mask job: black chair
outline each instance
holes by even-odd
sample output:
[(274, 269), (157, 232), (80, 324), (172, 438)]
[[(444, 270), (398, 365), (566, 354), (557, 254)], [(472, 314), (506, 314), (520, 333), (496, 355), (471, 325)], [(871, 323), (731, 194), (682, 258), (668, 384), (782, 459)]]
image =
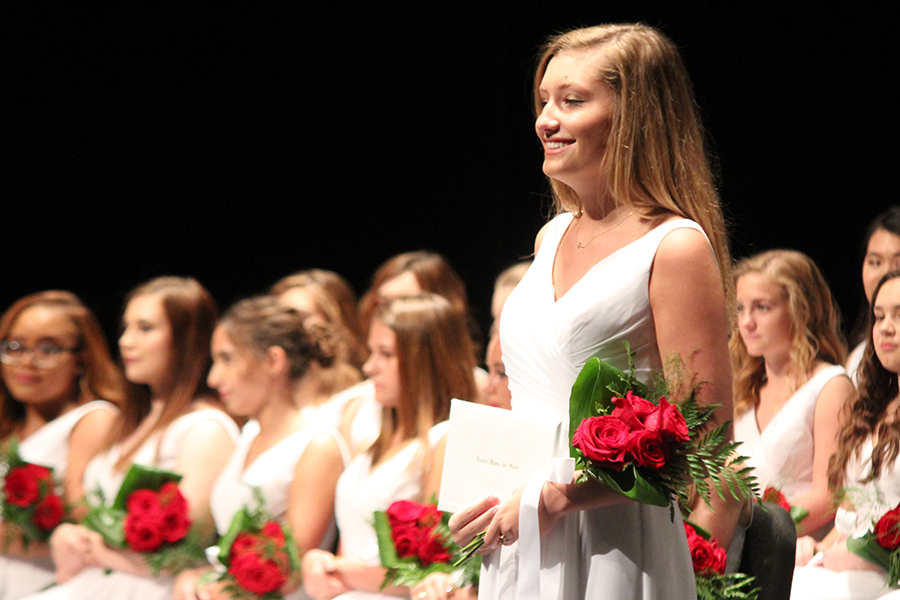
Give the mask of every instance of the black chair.
[(779, 505), (768, 502), (754, 504), (751, 526), (746, 531), (744, 545), (739, 571), (755, 577), (760, 589), (758, 600), (789, 600), (795, 561), (796, 543), (797, 537), (795, 525), (789, 513)]

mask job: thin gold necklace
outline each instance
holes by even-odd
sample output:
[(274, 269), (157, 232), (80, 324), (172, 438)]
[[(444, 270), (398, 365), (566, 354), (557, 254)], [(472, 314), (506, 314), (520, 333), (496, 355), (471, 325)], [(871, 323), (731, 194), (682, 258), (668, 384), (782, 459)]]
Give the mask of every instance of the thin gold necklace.
[[(633, 209), (624, 217), (614, 225), (590, 238), (586, 243), (582, 243), (578, 241), (577, 236), (577, 230), (575, 233), (575, 244), (578, 249), (583, 249), (590, 245), (594, 240), (603, 235), (617, 228), (633, 214)], [(580, 227), (580, 221), (579, 223), (579, 229)]]

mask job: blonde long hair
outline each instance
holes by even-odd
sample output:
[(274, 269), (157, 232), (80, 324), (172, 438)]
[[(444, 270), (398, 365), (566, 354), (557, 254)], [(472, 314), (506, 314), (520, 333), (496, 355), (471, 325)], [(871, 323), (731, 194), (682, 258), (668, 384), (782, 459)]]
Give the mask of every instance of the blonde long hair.
[[(611, 24), (575, 30), (550, 38), (544, 47), (534, 78), (535, 115), (541, 112), (539, 88), (548, 64), (553, 57), (563, 52), (604, 49), (603, 69), (596, 76), (613, 90), (615, 102), (611, 129), (601, 171), (597, 176), (604, 178), (614, 201), (648, 217), (671, 213), (694, 220), (702, 227), (713, 247), (724, 289), (731, 299), (730, 257), (725, 223), (705, 146), (704, 135), (690, 79), (676, 46), (660, 31), (642, 24)], [(551, 179), (557, 212), (579, 212), (582, 204), (574, 190), (561, 182)]]
[[(791, 339), (789, 373), (792, 383), (791, 394), (808, 380), (817, 360), (835, 364), (843, 364), (846, 353), (846, 346), (840, 330), (840, 317), (837, 305), (825, 280), (815, 263), (805, 254), (791, 250), (772, 250), (744, 259), (737, 264), (734, 270), (734, 281), (747, 274), (758, 273), (765, 276), (782, 289), (787, 301), (791, 322)], [(735, 324), (729, 344), (733, 370), (735, 413), (739, 415), (759, 403), (759, 391), (766, 382), (764, 358), (750, 356)]]

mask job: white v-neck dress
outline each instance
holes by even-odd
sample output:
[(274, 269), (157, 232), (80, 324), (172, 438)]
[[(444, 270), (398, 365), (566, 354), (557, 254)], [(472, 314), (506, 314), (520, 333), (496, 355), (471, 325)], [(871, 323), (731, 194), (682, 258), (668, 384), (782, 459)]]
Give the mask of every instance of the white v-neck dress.
[(832, 379), (847, 375), (843, 366), (833, 365), (820, 370), (793, 394), (761, 433), (759, 429), (755, 407), (743, 412), (734, 422), (734, 439), (742, 442), (740, 453), (748, 457), (747, 464), (752, 467), (762, 489), (771, 486), (779, 488), (791, 504), (812, 489), (814, 444), (813, 427), (817, 401), (823, 389)]
[[(99, 400), (86, 403), (73, 409), (44, 425), (19, 444), (19, 454), (28, 462), (52, 468), (56, 479), (62, 481), (67, 471), (69, 452), (69, 441), (72, 431), (84, 416), (95, 410), (117, 411), (116, 407), (108, 402)], [(0, 556), (0, 600), (16, 600), (54, 583), (54, 567), (50, 557), (30, 560)]]
[[(695, 222), (681, 219), (666, 222), (593, 266), (563, 297), (556, 301), (552, 277), (553, 263), (560, 240), (574, 217), (564, 213), (551, 222), (535, 261), (507, 301), (501, 317), (501, 344), (512, 395), (512, 410), (563, 423), (563, 431), (568, 432), (568, 408), (571, 386), (587, 360), (596, 356), (625, 371), (628, 365), (625, 341), (629, 342), (635, 355), (637, 378), (646, 381), (661, 365), (649, 295), (650, 270), (659, 245), (667, 234), (682, 227), (703, 231)], [(672, 520), (668, 509), (624, 501), (609, 507), (589, 510), (562, 518), (551, 533), (541, 538), (528, 535), (523, 524), (531, 523), (536, 532), (537, 514), (523, 502), (520, 512), (520, 542), (501, 548), (485, 559), (478, 596), (483, 599), (602, 600), (692, 600), (696, 598), (691, 560), (682, 522), (676, 510)], [(568, 442), (563, 435), (556, 456), (568, 457)]]

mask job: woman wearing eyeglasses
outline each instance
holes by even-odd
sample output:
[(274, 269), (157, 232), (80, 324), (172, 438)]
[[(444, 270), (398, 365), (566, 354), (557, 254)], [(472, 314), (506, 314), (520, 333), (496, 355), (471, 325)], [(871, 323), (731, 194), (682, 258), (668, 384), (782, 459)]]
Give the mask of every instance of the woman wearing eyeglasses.
[[(72, 505), (82, 497), (82, 474), (87, 463), (99, 449), (116, 414), (116, 407), (108, 401), (119, 403), (124, 397), (124, 378), (111, 360), (103, 333), (95, 317), (74, 294), (62, 291), (46, 291), (27, 296), (14, 303), (0, 318), (0, 443), (5, 450), (14, 439), (23, 460), (52, 468), (54, 476), (63, 483), (66, 503)], [(13, 600), (37, 591), (55, 579), (47, 545), (32, 543), (25, 548), (13, 527), (0, 522), (0, 600)]]

